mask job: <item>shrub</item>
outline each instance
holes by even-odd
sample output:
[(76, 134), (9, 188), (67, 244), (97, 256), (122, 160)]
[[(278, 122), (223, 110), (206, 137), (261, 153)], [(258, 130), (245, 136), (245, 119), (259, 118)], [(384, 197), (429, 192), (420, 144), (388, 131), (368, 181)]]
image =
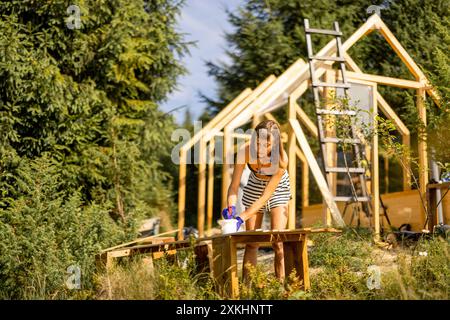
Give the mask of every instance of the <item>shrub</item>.
[[(0, 297), (18, 299), (51, 299), (88, 296), (92, 287), (91, 280), (94, 270), (95, 255), (101, 248), (125, 238), (123, 234), (108, 215), (107, 210), (95, 204), (82, 203), (79, 191), (70, 192), (65, 189), (60, 176), (60, 167), (52, 161), (45, 158), (29, 161), (23, 160), (17, 171), (15, 186), (17, 197), (6, 199), (7, 206), (0, 208), (0, 283)], [(67, 270), (69, 266), (78, 266), (81, 272), (81, 290), (68, 290), (65, 284), (68, 277)]]

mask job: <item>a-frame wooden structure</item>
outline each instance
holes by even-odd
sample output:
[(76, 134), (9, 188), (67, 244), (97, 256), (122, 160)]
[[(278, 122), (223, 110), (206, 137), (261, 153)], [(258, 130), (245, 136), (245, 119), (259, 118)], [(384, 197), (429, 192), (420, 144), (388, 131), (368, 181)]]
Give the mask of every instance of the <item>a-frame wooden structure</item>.
[[(234, 130), (251, 121), (255, 124), (264, 118), (273, 118), (270, 112), (287, 105), (287, 112), (289, 123), (283, 125), (282, 130), (288, 134), (284, 136), (289, 157), (289, 173), (291, 180), (293, 198), (289, 204), (289, 212), (288, 229), (295, 228), (296, 159), (299, 158), (302, 164), (302, 206), (308, 206), (308, 173), (310, 169), (318, 185), (328, 209), (325, 220), (329, 224), (344, 225), (335, 203), (331, 199), (331, 192), (306, 139), (302, 126), (312, 135), (317, 137), (317, 129), (315, 124), (300, 107), (297, 101), (307, 90), (310, 83), (309, 66), (300, 58), (278, 77), (272, 75), (268, 77), (255, 89), (246, 88), (215, 117), (180, 148), (180, 162), (178, 200), (178, 218), (179, 238), (183, 238), (182, 231), (185, 221), (186, 185), (186, 157), (189, 149), (198, 143), (200, 156), (198, 180), (198, 228), (200, 237), (205, 234), (205, 212), (208, 231), (212, 226), (213, 212), (214, 156), (210, 156), (207, 162), (207, 154), (214, 155), (215, 137), (223, 137), (223, 154), (224, 160), (222, 170), (222, 207), (226, 207), (226, 195), (231, 179), (232, 169), (231, 160), (234, 154), (234, 138), (249, 138), (248, 134), (234, 134)], [(350, 82), (362, 83), (372, 87), (373, 93), (374, 116), (378, 111), (394, 122), (406, 145), (410, 145), (410, 135), (409, 130), (377, 90), (377, 85), (383, 85), (416, 90), (416, 103), (419, 116), (422, 122), (426, 124), (426, 111), (424, 100), (427, 94), (439, 105), (439, 97), (423, 73), (378, 15), (374, 14), (341, 45), (345, 53), (359, 40), (377, 29), (405, 64), (415, 79), (414, 81), (363, 73), (349, 55), (345, 54), (348, 70), (347, 75)], [(376, 237), (380, 234), (378, 140), (376, 134), (372, 141), (371, 156), (371, 190), (375, 232)], [(418, 143), (419, 148), (420, 192), (424, 199), (426, 185), (428, 181), (428, 160), (426, 140), (421, 139)], [(316, 78), (324, 77), (326, 82), (339, 80), (337, 74), (331, 67), (334, 62), (315, 61)], [(336, 56), (336, 42), (332, 40), (315, 55), (320, 56)], [(410, 177), (406, 169), (403, 175), (404, 190), (410, 189)], [(421, 212), (421, 220), (425, 221), (425, 212)], [(329, 161), (333, 161), (333, 155), (330, 155)]]

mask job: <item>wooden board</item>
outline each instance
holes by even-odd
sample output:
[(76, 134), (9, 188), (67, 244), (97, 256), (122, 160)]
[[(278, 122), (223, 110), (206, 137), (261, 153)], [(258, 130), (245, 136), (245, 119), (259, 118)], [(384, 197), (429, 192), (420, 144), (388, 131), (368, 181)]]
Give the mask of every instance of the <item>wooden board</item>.
[[(421, 213), (422, 207), (418, 191), (416, 190), (408, 190), (406, 191), (390, 193), (381, 195), (384, 204), (387, 206), (389, 218), (393, 226), (397, 228), (404, 224), (410, 224), (413, 231), (421, 231), (425, 225)], [(303, 227), (313, 226), (315, 224), (320, 222), (324, 223), (322, 214), (323, 208), (323, 204), (315, 204), (307, 207), (303, 208), (301, 222)], [(450, 225), (450, 197), (446, 196), (442, 202), (445, 223)], [(361, 220), (362, 226), (367, 227), (369, 226), (369, 222), (364, 215), (361, 215)], [(351, 208), (348, 208), (344, 220), (349, 225)], [(337, 204), (342, 213), (344, 208), (344, 203), (339, 203)], [(384, 217), (380, 217), (381, 221), (384, 226), (387, 226), (387, 222)], [(356, 225), (354, 220), (352, 225)]]

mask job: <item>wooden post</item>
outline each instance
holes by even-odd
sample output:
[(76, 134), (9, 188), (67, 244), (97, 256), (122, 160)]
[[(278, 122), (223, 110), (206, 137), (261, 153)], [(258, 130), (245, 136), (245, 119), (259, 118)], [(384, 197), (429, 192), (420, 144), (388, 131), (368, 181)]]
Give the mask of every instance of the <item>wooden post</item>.
[[(419, 135), (418, 147), (419, 163), (419, 190), (422, 196), (422, 199), (426, 199), (426, 188), (428, 181), (428, 158), (427, 151), (426, 132), (420, 132)], [(427, 125), (426, 111), (425, 104), (425, 98), (426, 98), (424, 89), (418, 89), (417, 92), (416, 105), (417, 103), (418, 114), (423, 126)], [(426, 217), (425, 211), (422, 206), (421, 212), (422, 226), (425, 221)]]
[[(404, 167), (402, 167), (403, 177), (403, 189), (404, 191), (409, 190), (411, 190), (411, 185), (410, 160), (406, 156)], [(409, 150), (410, 146), (410, 135), (409, 133), (407, 134), (403, 134), (402, 137), (402, 144), (408, 147)]]
[[(374, 134), (372, 141), (372, 171), (371, 176), (373, 215), (374, 215), (375, 241), (380, 241), (380, 205), (379, 182), (379, 167), (378, 144), (378, 134)], [(373, 116), (373, 120), (374, 132), (377, 133), (377, 124), (376, 117), (378, 112), (377, 105), (377, 86), (373, 84), (372, 89), (372, 96)]]
[[(337, 151), (336, 144), (332, 143), (326, 143), (326, 148), (327, 152), (325, 161), (329, 167), (337, 167), (336, 161), (337, 161), (336, 153)], [(336, 94), (336, 90), (331, 87), (324, 87), (323, 94), (324, 98), (326, 102), (325, 109), (331, 109), (332, 107), (333, 98)], [(337, 187), (337, 173), (327, 173), (327, 181), (330, 187), (330, 192), (334, 195), (336, 195)], [(325, 136), (330, 137), (334, 136), (335, 129), (334, 126), (334, 121), (330, 121), (330, 118), (333, 119), (331, 116), (325, 124)], [(325, 83), (335, 83), (335, 73), (333, 69), (325, 71)], [(324, 206), (326, 226), (330, 227), (332, 224), (332, 219), (330, 210), (326, 205)]]
[(384, 164), (385, 178), (385, 193), (389, 193), (389, 158), (385, 153), (383, 156), (384, 160)]
[(205, 213), (205, 204), (206, 182), (206, 154), (207, 150), (206, 145), (202, 135), (199, 142), (200, 146), (199, 151), (199, 163), (198, 186), (198, 197), (197, 220), (197, 226), (199, 237), (204, 237)]
[(302, 208), (309, 206), (309, 168), (307, 160), (305, 156), (298, 146), (297, 146), (296, 150), (296, 154), (297, 156), (300, 160), (302, 164)]
[(179, 177), (178, 200), (178, 240), (183, 240), (183, 230), (185, 222), (185, 206), (186, 184), (186, 157), (187, 153), (185, 149), (181, 148), (180, 151), (180, 156), (179, 163), (180, 161)]
[(213, 214), (213, 208), (214, 186), (214, 168), (215, 146), (215, 140), (213, 136), (210, 141), (209, 148), (208, 171), (208, 180), (207, 203), (207, 233), (210, 233), (212, 228)]
[(230, 163), (231, 165), (230, 153), (232, 153), (232, 144), (231, 146), (232, 141), (231, 132), (225, 128), (224, 132), (223, 141), (223, 155), (222, 178), (222, 208), (227, 208), (227, 196), (229, 187), (231, 182), (231, 178), (229, 173)]
[[(295, 133), (292, 128), (289, 128), (288, 139), (288, 171), (290, 179), (292, 199), (289, 201), (288, 210), (288, 229), (295, 229), (296, 225), (296, 162), (296, 154), (297, 146)], [(295, 101), (291, 95), (289, 98), (288, 115), (288, 119), (296, 119)]]

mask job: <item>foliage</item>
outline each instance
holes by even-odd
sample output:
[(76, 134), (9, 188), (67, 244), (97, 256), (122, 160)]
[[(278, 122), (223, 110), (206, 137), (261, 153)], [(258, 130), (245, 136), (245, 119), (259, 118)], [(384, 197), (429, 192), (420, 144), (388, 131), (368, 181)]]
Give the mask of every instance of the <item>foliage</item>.
[(174, 28), (183, 0), (119, 0), (79, 1), (74, 3), (81, 11), (81, 28), (68, 28), (68, 1), (0, 1), (0, 131), (0, 229), (6, 240), (2, 244), (2, 279), (6, 284), (1, 295), (16, 297), (32, 297), (34, 288), (44, 297), (61, 297), (64, 290), (62, 279), (68, 264), (79, 263), (85, 275), (84, 287), (89, 288), (94, 254), (108, 244), (136, 237), (139, 221), (143, 218), (158, 215), (170, 216), (173, 211), (170, 151), (173, 144), (169, 138), (174, 126), (173, 118), (162, 113), (157, 106), (175, 87), (177, 77), (186, 72), (179, 60), (188, 50), (188, 45)]
[[(94, 203), (87, 204), (83, 203), (80, 192), (66, 188), (62, 173), (63, 169), (55, 160), (40, 158), (35, 160), (21, 160), (15, 175), (15, 190), (10, 190), (14, 198), (3, 199), (8, 205), (4, 208), (0, 208), (0, 233), (2, 241), (0, 247), (0, 296), (4, 298), (47, 298), (58, 299), (90, 292), (92, 288), (91, 278), (93, 274), (95, 254), (102, 248), (125, 238), (124, 232), (108, 216), (107, 209)], [(69, 266), (78, 266), (81, 271), (81, 292), (75, 290), (70, 293), (65, 283), (69, 276), (66, 271)]]

